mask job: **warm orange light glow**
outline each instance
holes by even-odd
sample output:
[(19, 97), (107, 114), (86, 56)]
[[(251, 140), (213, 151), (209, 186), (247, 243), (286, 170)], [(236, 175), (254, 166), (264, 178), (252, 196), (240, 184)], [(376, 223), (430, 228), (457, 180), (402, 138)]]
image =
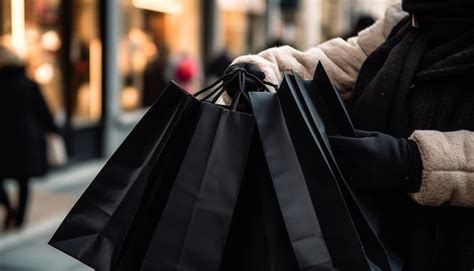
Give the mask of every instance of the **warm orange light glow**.
[(101, 115), (102, 101), (102, 84), (101, 86), (102, 78), (102, 45), (99, 39), (93, 39), (90, 44), (90, 65), (89, 69), (90, 73), (90, 78), (89, 111), (89, 116), (93, 119), (99, 119)]
[(144, 44), (144, 53), (146, 56), (146, 57), (150, 58), (156, 55), (158, 50), (155, 44), (151, 42), (148, 42)]
[(150, 10), (160, 12), (174, 14), (179, 14), (183, 11), (183, 7), (181, 3), (180, 3), (176, 0), (133, 0), (133, 5), (138, 8)]
[(55, 31), (46, 31), (41, 37), (41, 43), (44, 49), (51, 51), (56, 51), (60, 48), (61, 44), (61, 41), (57, 32)]
[(130, 86), (129, 87), (125, 87), (122, 91), (121, 100), (122, 109), (123, 108), (127, 110), (135, 108), (139, 106), (140, 100), (140, 95), (139, 91), (136, 87)]
[(128, 34), (130, 40), (135, 43), (139, 44), (147, 40), (147, 37), (145, 33), (141, 30), (137, 28), (134, 28), (130, 30)]
[(89, 46), (90, 57), (89, 60), (89, 74), (90, 80), (88, 83), (84, 83), (79, 87), (77, 95), (77, 103), (75, 115), (77, 116), (79, 120), (95, 121), (101, 118), (102, 110), (102, 84), (101, 86), (102, 78), (102, 53), (101, 49), (102, 45), (99, 39), (93, 39)]
[(139, 72), (143, 72), (146, 67), (147, 63), (147, 59), (144, 53), (140, 51), (136, 51), (134, 52), (133, 52), (131, 57), (133, 70)]
[(19, 56), (24, 57), (26, 53), (25, 29), (25, 5), (24, 0), (11, 0), (11, 7), (12, 29), (12, 45)]
[(53, 66), (49, 63), (45, 63), (36, 68), (34, 72), (34, 77), (37, 82), (41, 84), (45, 84), (50, 83), (54, 76), (54, 70)]
[(262, 13), (265, 11), (266, 7), (266, 2), (262, 0), (218, 0), (218, 4), (220, 9), (227, 11), (231, 11), (238, 12), (238, 11), (243, 12), (251, 11), (257, 13)]

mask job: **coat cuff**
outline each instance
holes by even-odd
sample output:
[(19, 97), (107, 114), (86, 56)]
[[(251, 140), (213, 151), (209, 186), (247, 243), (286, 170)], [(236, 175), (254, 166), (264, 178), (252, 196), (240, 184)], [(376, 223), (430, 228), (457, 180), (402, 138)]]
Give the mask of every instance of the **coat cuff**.
[(410, 139), (416, 142), (421, 155), (423, 167), (421, 188), (419, 192), (410, 194), (413, 199), (421, 205), (434, 206), (439, 206), (445, 204), (463, 207), (474, 207), (474, 132), (471, 132), (463, 130), (454, 132), (424, 131), (418, 130), (411, 135)]

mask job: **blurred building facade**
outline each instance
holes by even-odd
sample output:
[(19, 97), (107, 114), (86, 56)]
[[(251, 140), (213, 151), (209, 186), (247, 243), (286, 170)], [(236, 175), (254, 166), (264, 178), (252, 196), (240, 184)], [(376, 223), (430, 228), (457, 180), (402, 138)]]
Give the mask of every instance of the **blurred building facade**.
[(329, 38), (338, 36), (348, 31), (359, 15), (370, 15), (375, 18), (381, 17), (390, 0), (100, 0), (1, 0), (0, 5), (0, 42), (16, 51), (25, 61), (29, 75), (41, 85), (42, 91), (64, 135), (72, 162), (110, 155), (142, 115), (170, 79), (181, 80), (191, 92), (199, 88), (210, 78), (203, 66), (213, 58), (224, 53), (231, 59), (239, 55), (258, 52), (273, 44), (289, 44), (301, 50), (307, 49)]

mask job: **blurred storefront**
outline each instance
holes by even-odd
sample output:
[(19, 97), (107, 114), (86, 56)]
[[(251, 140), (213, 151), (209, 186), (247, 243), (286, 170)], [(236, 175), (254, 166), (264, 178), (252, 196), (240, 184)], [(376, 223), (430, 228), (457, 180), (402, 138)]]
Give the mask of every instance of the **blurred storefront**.
[(24, 59), (29, 76), (40, 84), (42, 91), (55, 118), (66, 138), (68, 145), (68, 151), (73, 159), (84, 159), (100, 156), (100, 130), (102, 115), (102, 105), (101, 56), (102, 50), (99, 29), (99, 1), (77, 0), (70, 1), (50, 0), (6, 0), (1, 2), (1, 40), (2, 44), (12, 48)]
[(121, 107), (125, 112), (148, 106), (158, 97), (160, 88), (164, 87), (170, 79), (176, 79), (176, 75), (184, 59), (190, 59), (191, 63), (196, 63), (190, 81), (190, 89), (197, 89), (199, 76), (197, 64), (201, 62), (200, 55), (200, 9), (199, 1), (188, 0), (184, 1), (121, 0), (121, 16), (122, 20), (119, 40), (118, 55), (119, 72), (122, 79), (122, 88), (120, 100)]
[(262, 0), (248, 0), (244, 1), (232, 0), (217, 0), (217, 11), (219, 15), (216, 21), (216, 25), (219, 26), (217, 38), (216, 44), (218, 44), (232, 56), (236, 56), (250, 52), (255, 52), (262, 49), (266, 46), (265, 41), (265, 26), (266, 2)]
[[(225, 51), (231, 57), (263, 49), (267, 43), (265, 17), (266, 19), (266, 0), (239, 1), (227, 0), (120, 0), (118, 5), (113, 1), (106, 1), (106, 9), (110, 16), (105, 21), (109, 37), (106, 38), (108, 51), (103, 53), (110, 54), (105, 60), (106, 78), (121, 78), (117, 81), (106, 80), (110, 84), (107, 89), (121, 89), (118, 93), (114, 91), (107, 93), (106, 105), (108, 113), (106, 117), (105, 128), (107, 141), (104, 147), (108, 155), (120, 143), (146, 109), (158, 96), (170, 80), (174, 80), (191, 93), (202, 87), (211, 77), (205, 70), (206, 63)], [(118, 58), (114, 60), (112, 52), (117, 51)], [(112, 41), (117, 41), (114, 45)]]
[[(25, 59), (29, 75), (39, 83), (58, 124), (65, 136), (71, 162), (110, 155), (171, 79), (184, 86), (191, 93), (213, 78), (204, 67), (214, 58), (222, 56), (228, 61), (239, 55), (257, 52), (273, 45), (288, 44), (303, 50), (315, 45), (328, 38), (339, 35), (348, 29), (358, 14), (367, 13), (380, 17), (390, 0), (175, 0), (1, 0), (0, 5), (0, 43), (14, 49)], [(217, 70), (222, 72), (225, 67)]]
[(376, 20), (382, 18), (387, 7), (392, 3), (398, 0), (321, 0), (322, 3), (321, 8), (321, 39), (322, 41), (345, 34), (351, 29), (360, 17), (370, 17)]
[(124, 138), (150, 105), (155, 101), (170, 80), (175, 80), (191, 93), (198, 89), (202, 84), (203, 77), (202, 68), (203, 59), (202, 54), (203, 41), (201, 31), (203, 17), (201, 6), (201, 1), (189, 0), (108, 0), (103, 2), (103, 8), (105, 12), (103, 23), (105, 28), (104, 39), (107, 50), (104, 50), (104, 82), (106, 90), (106, 95), (105, 103), (106, 113), (104, 125), (104, 143), (103, 148), (105, 156), (110, 154)]
[[(176, 79), (176, 72), (181, 71), (179, 75), (188, 81), (190, 91), (199, 87), (200, 83), (199, 64), (201, 60), (200, 22), (201, 18), (200, 1), (186, 0), (179, 1), (161, 0), (109, 0), (105, 1), (87, 0), (6, 0), (0, 2), (0, 43), (13, 49), (24, 59), (29, 76), (38, 82), (52, 112), (66, 140), (69, 154), (72, 162), (108, 155), (107, 146), (112, 138), (114, 148), (152, 102), (158, 97), (159, 93), (171, 79)], [(193, 66), (192, 75), (187, 73), (190, 62)], [(112, 60), (116, 65), (107, 65), (107, 60)], [(107, 130), (111, 125), (118, 129)], [(106, 77), (112, 73), (114, 77)]]

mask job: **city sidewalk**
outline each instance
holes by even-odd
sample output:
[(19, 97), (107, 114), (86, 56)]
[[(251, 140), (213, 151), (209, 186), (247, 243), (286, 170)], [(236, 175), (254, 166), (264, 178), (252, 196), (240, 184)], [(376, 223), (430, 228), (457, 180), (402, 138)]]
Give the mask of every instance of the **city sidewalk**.
[(51, 247), (46, 243), (74, 204), (104, 164), (104, 160), (95, 160), (52, 172), (44, 178), (38, 178), (32, 181), (32, 191), (26, 224), (21, 230), (10, 232), (0, 232), (0, 271), (27, 271), (31, 270), (66, 271), (92, 270), (78, 261)]

